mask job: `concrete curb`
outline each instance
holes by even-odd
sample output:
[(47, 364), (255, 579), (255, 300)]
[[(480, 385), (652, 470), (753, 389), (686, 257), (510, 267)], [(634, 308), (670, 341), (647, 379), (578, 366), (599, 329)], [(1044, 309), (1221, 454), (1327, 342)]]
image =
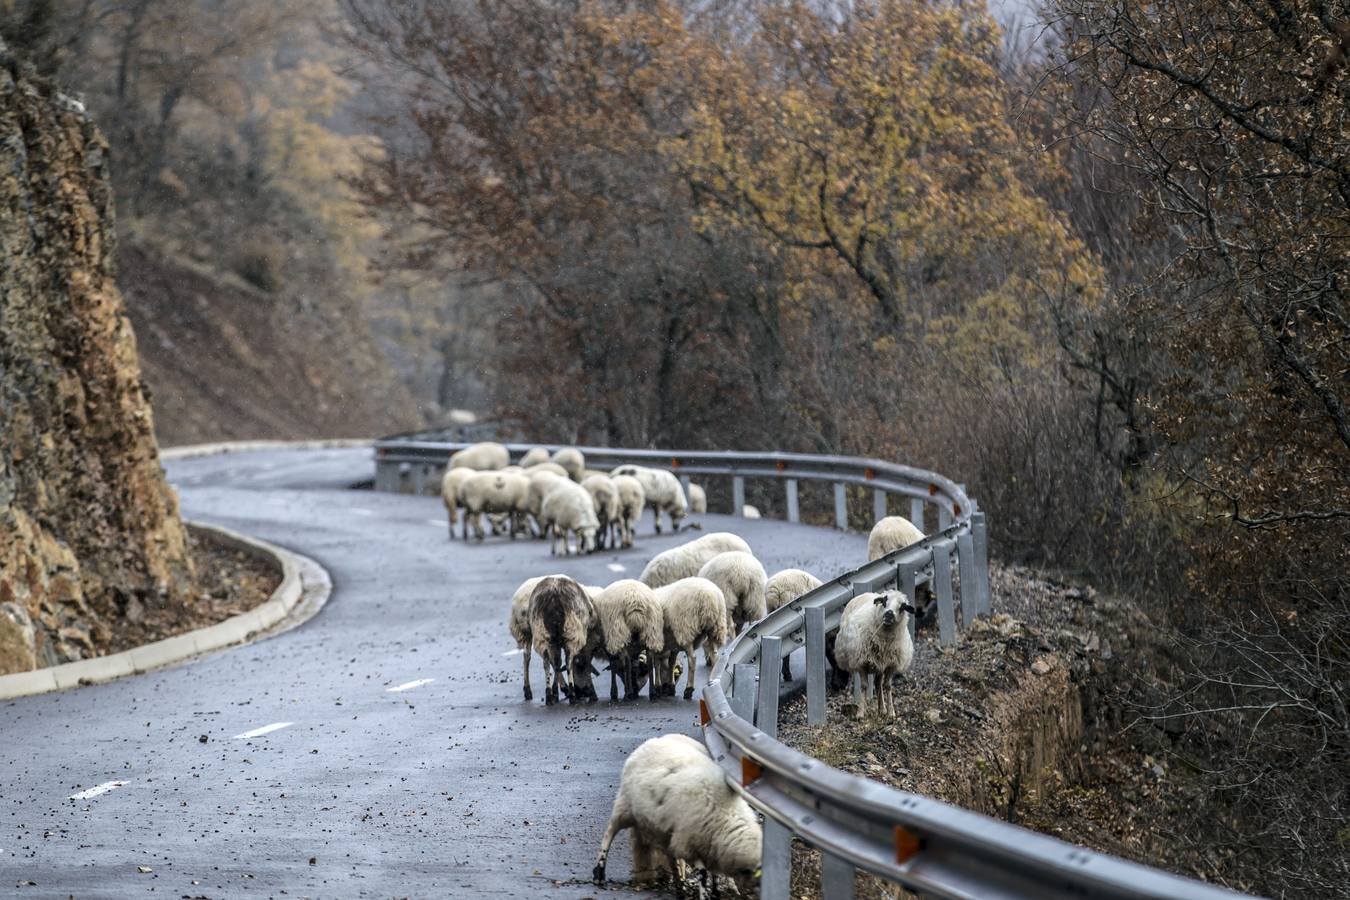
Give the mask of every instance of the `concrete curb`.
[(287, 449), (331, 449), (373, 447), (373, 439), (320, 439), (318, 440), (264, 440), (217, 442), (161, 448), (159, 453), (161, 460), (170, 460), (215, 455), (227, 453)]
[[(218, 526), (188, 522), (195, 529), (208, 533), (219, 543), (276, 561), (282, 571), (282, 580), (269, 599), (252, 609), (213, 625), (114, 654), (21, 673), (0, 675), (0, 700), (8, 699), (104, 682), (130, 675), (143, 673), (233, 645), (251, 641), (272, 630), (280, 631), (312, 616), (326, 601), (331, 590), (331, 582), (326, 571), (316, 561), (277, 546)], [(303, 617), (292, 623), (285, 622), (303, 601)]]

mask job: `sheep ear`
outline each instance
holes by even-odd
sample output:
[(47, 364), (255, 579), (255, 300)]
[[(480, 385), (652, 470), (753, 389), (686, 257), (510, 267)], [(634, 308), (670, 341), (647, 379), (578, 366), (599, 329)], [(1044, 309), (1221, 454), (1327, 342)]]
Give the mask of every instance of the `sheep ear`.
[(877, 595), (874, 599), (874, 605), (883, 605), (886, 601), (885, 595)]
[(900, 606), (901, 611), (908, 613), (917, 617), (920, 611), (908, 603), (905, 603)]

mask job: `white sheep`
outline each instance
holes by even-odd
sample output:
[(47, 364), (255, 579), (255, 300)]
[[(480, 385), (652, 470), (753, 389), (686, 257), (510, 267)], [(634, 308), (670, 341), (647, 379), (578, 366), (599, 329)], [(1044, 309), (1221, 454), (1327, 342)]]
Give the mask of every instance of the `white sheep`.
[(695, 651), (699, 646), (703, 646), (710, 665), (715, 662), (717, 654), (730, 636), (726, 612), (726, 603), (721, 588), (705, 578), (692, 577), (681, 579), (656, 589), (655, 593), (662, 608), (664, 619), (664, 649), (658, 660), (660, 671), (656, 674), (660, 693), (674, 697), (674, 666), (678, 652), (683, 651), (686, 657), (685, 699), (691, 699), (697, 682)]
[[(661, 605), (653, 589), (634, 579), (622, 579), (609, 585), (594, 598), (598, 624), (601, 632), (600, 652), (610, 661), (611, 680), (610, 700), (617, 699), (616, 675), (622, 671), (625, 688), (624, 700), (637, 698), (641, 686), (635, 675), (635, 664), (640, 653), (646, 651), (649, 659), (653, 659), (664, 650), (664, 617)], [(650, 700), (655, 701), (660, 697), (655, 686), (655, 665), (648, 670)]]
[(901, 516), (887, 516), (876, 522), (869, 534), (868, 543), (868, 561), (872, 562), (892, 552), (923, 540), (925, 536), (912, 522)]
[(572, 480), (579, 483), (584, 478), (585, 464), (584, 455), (573, 446), (560, 449), (553, 454), (551, 461), (563, 468)]
[(648, 505), (653, 509), (655, 520), (655, 533), (661, 535), (661, 516), (663, 512), (669, 515), (673, 532), (679, 531), (679, 523), (688, 512), (688, 504), (682, 487), (678, 479), (670, 471), (628, 464), (617, 467), (612, 471), (611, 475), (629, 475), (638, 479), (642, 484)]
[(640, 481), (633, 476), (617, 475), (612, 478), (617, 490), (620, 546), (624, 548), (632, 547), (634, 541), (637, 523), (645, 506), (645, 492)]
[(449, 539), (454, 540), (454, 527), (458, 519), (458, 510), (460, 506), (459, 490), (464, 480), (473, 474), (475, 470), (464, 467), (448, 468), (443, 476), (441, 484), (441, 497), (446, 508), (449, 526)]
[(653, 587), (660, 587), (683, 578), (697, 576), (702, 566), (719, 553), (733, 551), (750, 552), (749, 545), (739, 537), (729, 532), (713, 532), (694, 540), (659, 553), (649, 561), (638, 579)]
[[(620, 784), (592, 873), (596, 885), (604, 885), (608, 851), (617, 832), (632, 828), (633, 880), (639, 884), (674, 875), (678, 887), (687, 879), (689, 865), (735, 879), (741, 895), (757, 894), (752, 885), (758, 874), (762, 850), (762, 830), (757, 815), (729, 784), (723, 771), (699, 742), (681, 734), (671, 734), (645, 740), (629, 757), (622, 770)], [(672, 860), (674, 872), (667, 871)]]
[(596, 545), (596, 535), (600, 525), (593, 500), (586, 489), (570, 480), (558, 479), (549, 489), (541, 504), (539, 520), (542, 527), (553, 534), (552, 552), (557, 556), (560, 543), (563, 556), (570, 552), (568, 532), (576, 534), (576, 554), (594, 552)]
[(466, 512), (463, 533), (466, 540), (471, 522), (477, 539), (481, 541), (485, 537), (480, 514), (506, 514), (511, 520), (510, 531), (513, 538), (521, 524), (526, 510), (529, 493), (529, 480), (523, 475), (493, 471), (479, 471), (465, 478), (459, 488), (459, 499)]
[[(908, 616), (916, 614), (916, 610), (901, 591), (892, 590), (882, 593), (864, 593), (852, 599), (842, 613), (834, 647), (834, 654), (840, 669), (862, 677), (865, 689), (867, 676), (872, 674), (878, 707), (882, 715), (896, 716), (893, 682), (895, 675), (908, 669), (912, 661), (914, 649), (908, 626)], [(863, 718), (866, 706), (866, 689), (859, 698), (857, 716)]]
[(620, 527), (620, 501), (618, 487), (610, 476), (601, 474), (587, 476), (580, 483), (591, 495), (601, 527), (600, 546), (607, 547), (615, 545)]
[(558, 574), (551, 576), (538, 576), (528, 579), (518, 587), (512, 598), (508, 624), (508, 629), (523, 657), (524, 700), (532, 700), (532, 692), (530, 682), (530, 667), (532, 644), (530, 624), (530, 599), (534, 589), (545, 577), (564, 578), (564, 575)]
[(758, 508), (749, 504), (744, 504), (741, 513), (743, 518), (750, 519), (762, 519), (762, 514)]
[(688, 496), (689, 508), (692, 513), (701, 514), (707, 514), (707, 504), (706, 493), (703, 487), (697, 483), (690, 482), (688, 486)]
[(534, 447), (527, 451), (522, 457), (518, 464), (523, 468), (528, 468), (536, 464), (550, 461), (550, 454), (544, 447)]
[[(779, 571), (770, 576), (765, 587), (765, 598), (767, 611), (771, 612), (795, 600), (822, 585), (822, 581), (804, 570), (792, 568)], [(785, 683), (791, 679), (790, 659), (785, 655), (782, 662), (782, 677)]]
[(451, 455), (448, 462), (448, 468), (464, 467), (480, 471), (485, 471), (501, 469), (509, 465), (509, 453), (503, 444), (492, 442), (485, 442), (472, 445)]
[(536, 536), (541, 537), (545, 536), (545, 532), (540, 521), (541, 509), (544, 498), (554, 485), (560, 481), (566, 480), (564, 475), (560, 475), (550, 471), (544, 470), (527, 474), (529, 485), (527, 500), (527, 511), (534, 521)]
[(545, 576), (534, 587), (529, 600), (529, 620), (530, 636), (533, 647), (543, 660), (545, 677), (545, 705), (558, 703), (560, 686), (571, 703), (597, 699), (590, 675), (588, 651), (595, 619), (594, 603), (584, 588), (573, 579), (562, 576)]
[(567, 470), (562, 466), (550, 461), (545, 461), (531, 465), (523, 470), (527, 476), (539, 472), (549, 472), (563, 478), (569, 478)]
[(733, 636), (739, 632), (744, 625), (757, 621), (767, 614), (765, 590), (767, 581), (767, 575), (763, 566), (751, 553), (737, 550), (719, 554), (711, 558), (699, 571), (698, 575), (711, 581), (719, 587), (724, 595), (730, 629)]

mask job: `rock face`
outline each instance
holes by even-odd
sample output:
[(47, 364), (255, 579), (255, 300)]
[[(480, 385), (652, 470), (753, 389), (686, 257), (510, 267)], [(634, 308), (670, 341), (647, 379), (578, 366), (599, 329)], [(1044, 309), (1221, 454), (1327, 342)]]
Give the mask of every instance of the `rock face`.
[(143, 392), (134, 339), (112, 272), (112, 205), (106, 141), (78, 104), (22, 69), (0, 41), (0, 674), (83, 658), (102, 629), (115, 628), (129, 602), (154, 605), (191, 592), (194, 576), (176, 500), (160, 468), (150, 409)]

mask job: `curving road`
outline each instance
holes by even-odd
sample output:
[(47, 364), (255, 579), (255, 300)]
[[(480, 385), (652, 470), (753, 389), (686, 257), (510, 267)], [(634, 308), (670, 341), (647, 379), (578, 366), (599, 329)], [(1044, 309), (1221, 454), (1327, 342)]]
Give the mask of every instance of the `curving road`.
[[(645, 738), (670, 731), (695, 732), (696, 704), (679, 700), (546, 708), (520, 699), (520, 662), (505, 627), (508, 598), (523, 578), (560, 570), (589, 584), (636, 576), (649, 556), (689, 537), (654, 537), (648, 517), (634, 550), (554, 561), (544, 542), (492, 540), (480, 545), (449, 544), (439, 500), (347, 489), (373, 472), (369, 449), (260, 451), (176, 460), (166, 465), (187, 517), (252, 534), (313, 557), (330, 570), (335, 592), (320, 615), (291, 632), (146, 675), (77, 690), (0, 702), (0, 895), (33, 896), (527, 896), (588, 897), (597, 891), (587, 881), (624, 758)], [(823, 529), (707, 515), (704, 530), (735, 530), (747, 539), (770, 572), (793, 564), (829, 576), (865, 559), (865, 537)], [(611, 878), (627, 879), (626, 836), (611, 857)], [(542, 676), (535, 660), (535, 697), (542, 696)], [(283, 722), (285, 726), (255, 737), (241, 736)]]

